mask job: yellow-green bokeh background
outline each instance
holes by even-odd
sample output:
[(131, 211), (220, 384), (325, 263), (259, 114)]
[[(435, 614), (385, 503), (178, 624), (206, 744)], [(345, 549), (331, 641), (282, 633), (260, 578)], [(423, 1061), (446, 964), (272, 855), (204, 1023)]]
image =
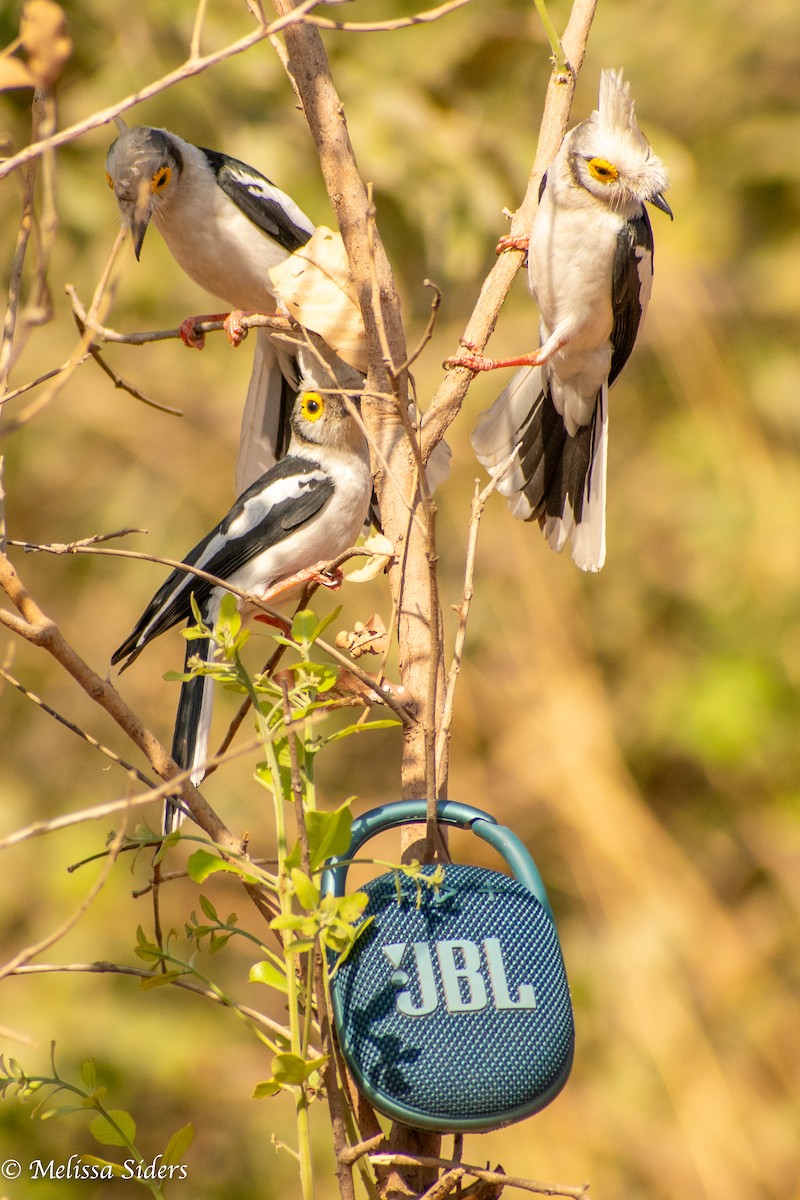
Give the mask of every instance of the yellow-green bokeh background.
[[(641, 122), (670, 169), (674, 225), (655, 212), (656, 280), (648, 322), (611, 402), (608, 564), (598, 577), (583, 577), (493, 497), (481, 529), (475, 597), (453, 731), (451, 796), (489, 808), (533, 849), (554, 901), (574, 995), (578, 1038), (573, 1079), (554, 1105), (522, 1126), (466, 1141), (465, 1158), (545, 1180), (590, 1184), (597, 1199), (794, 1197), (800, 1173), (797, 965), (800, 624), (800, 465), (800, 286), (800, 13), (792, 0), (600, 1), (575, 104), (575, 121), (593, 107), (600, 68), (621, 65), (631, 79)], [(549, 68), (547, 46), (528, 0), (477, 0), (439, 23), (394, 34), (325, 35), (363, 176), (374, 183), (379, 222), (398, 275), (412, 344), (427, 320), (426, 276), (444, 289), (440, 322), (415, 372), (423, 407), (438, 384), (506, 225), (500, 211), (519, 204), (530, 167)], [(157, 413), (115, 389), (91, 362), (4, 446), (8, 536), (38, 542), (63, 542), (130, 525), (149, 530), (126, 544), (178, 557), (226, 510), (250, 352), (213, 337), (201, 356), (176, 344), (108, 350), (108, 361), (150, 396), (184, 409), (182, 420)], [(45, 1070), (52, 1038), (65, 1076), (94, 1056), (112, 1104), (132, 1111), (148, 1159), (183, 1122), (196, 1124), (187, 1182), (167, 1194), (211, 1200), (269, 1200), (298, 1194), (294, 1162), (270, 1140), (294, 1141), (289, 1100), (252, 1101), (252, 1086), (269, 1074), (268, 1056), (230, 1014), (167, 988), (141, 995), (130, 978), (53, 975), (0, 982), (0, 1023), (36, 1043), (1, 1042), (34, 1073)], [(164, 126), (259, 166), (317, 221), (332, 221), (309, 136), (273, 49), (267, 43), (134, 109), (133, 120)], [(61, 124), (74, 123), (174, 68), (185, 57), (195, 8), (188, 0), (67, 4), (75, 51), (59, 89)], [(0, 692), (1, 834), (124, 794), (124, 774), (6, 686)], [(109, 128), (84, 135), (58, 153), (59, 228), (51, 272), (56, 318), (33, 335), (11, 378), (14, 387), (65, 360), (76, 337), (62, 285), (71, 281), (87, 302), (117, 230), (115, 207), (102, 179)], [(12, 552), (25, 583), (80, 653), (100, 673), (163, 576), (159, 567), (115, 559), (34, 557)], [(99, 868), (65, 869), (101, 847), (111, 821), (99, 821), (3, 852), (0, 925), (3, 960), (46, 935), (80, 905)], [(74, 930), (36, 962), (134, 961), (135, 925), (151, 922), (144, 862), (124, 862)], [(138, 266), (127, 248), (109, 321), (118, 329), (163, 328), (215, 306), (182, 275), (153, 230)], [(467, 436), (507, 376), (478, 378), (452, 431), (453, 477), (438, 497), (441, 593), (452, 646), (451, 605), (460, 599), (469, 502), (477, 472)], [(394, 730), (334, 747), (320, 766), (321, 802), (332, 807), (354, 793), (359, 808), (397, 798), (399, 753)], [(46, 655), (3, 634), (0, 655), (15, 675), (58, 710), (137, 763), (136, 751)], [(0, 1105), (1, 1157), (60, 1159), (97, 1150), (80, 1115), (41, 1124), (11, 1100)], [(151, 646), (119, 686), (152, 730), (168, 742), (176, 689), (161, 678), (183, 655), (177, 632)], [(235, 831), (250, 830), (254, 852), (269, 852), (269, 810), (247, 760), (210, 779), (206, 794)], [(493, 354), (521, 352), (535, 345), (536, 313), (519, 278), (490, 345)], [(9, 1200), (127, 1196), (133, 1184), (7, 1183)], [(204, 49), (224, 44), (251, 28), (244, 4), (210, 0)], [(245, 979), (250, 958), (235, 946), (205, 966), (242, 1001), (267, 1002)], [(389, 606), (383, 584), (343, 592), (342, 627)], [(0, 124), (17, 150), (28, 140), (29, 94), (0, 97)], [(4, 263), (10, 263), (19, 213), (19, 181), (0, 183)], [(359, 1), (332, 14), (360, 21), (415, 11), (413, 3)], [(335, 1195), (322, 1105), (314, 1120), (321, 1200)], [(180, 928), (197, 895), (181, 884), (165, 894), (165, 923)], [(204, 890), (256, 929), (247, 901), (224, 881)], [(0, 13), (1, 44), (15, 37), (20, 6), (6, 2)], [(6, 414), (14, 419), (42, 393), (33, 391)], [(552, 15), (563, 28), (568, 6), (554, 0)]]

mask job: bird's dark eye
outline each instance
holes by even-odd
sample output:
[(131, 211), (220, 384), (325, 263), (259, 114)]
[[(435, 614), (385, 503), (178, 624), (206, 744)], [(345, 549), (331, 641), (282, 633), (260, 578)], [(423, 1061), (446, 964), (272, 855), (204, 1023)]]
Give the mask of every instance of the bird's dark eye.
[(595, 157), (588, 160), (588, 166), (590, 173), (596, 181), (606, 184), (616, 181), (619, 173), (617, 167), (612, 163), (602, 158)]
[(161, 193), (167, 186), (171, 180), (172, 171), (169, 166), (165, 165), (155, 171), (152, 177), (150, 188), (153, 193)]
[(306, 392), (303, 396), (301, 407), (302, 415), (308, 420), (312, 422), (316, 421), (323, 415), (325, 406), (323, 397), (318, 392)]

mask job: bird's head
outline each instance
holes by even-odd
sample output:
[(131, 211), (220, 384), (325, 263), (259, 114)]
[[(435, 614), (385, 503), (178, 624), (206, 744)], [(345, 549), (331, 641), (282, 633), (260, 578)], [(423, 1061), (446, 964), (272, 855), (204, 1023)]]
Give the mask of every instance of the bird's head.
[(168, 204), (178, 185), (183, 165), (183, 156), (175, 139), (165, 130), (141, 126), (128, 128), (123, 121), (117, 119), (118, 136), (109, 149), (106, 166), (106, 177), (109, 187), (114, 191), (124, 224), (130, 229), (137, 259), (139, 258), (144, 237), (151, 218), (160, 207)]
[(352, 455), (364, 456), (367, 452), (366, 438), (352, 413), (353, 398), (348, 399), (342, 394), (335, 393), (325, 394), (302, 382), (292, 413), (291, 420), (294, 440), (311, 448), (318, 446)]
[(635, 114), (629, 83), (623, 82), (622, 71), (604, 70), (601, 74), (598, 108), (589, 119), (574, 128), (568, 136), (567, 158), (575, 181), (593, 196), (617, 211), (624, 213), (648, 201), (672, 218), (672, 212), (663, 195), (668, 183), (667, 171), (640, 129)]

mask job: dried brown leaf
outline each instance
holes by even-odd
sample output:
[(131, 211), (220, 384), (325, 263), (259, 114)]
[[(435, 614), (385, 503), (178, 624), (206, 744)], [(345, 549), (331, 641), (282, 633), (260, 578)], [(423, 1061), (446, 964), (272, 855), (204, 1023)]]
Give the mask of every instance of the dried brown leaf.
[(288, 312), (300, 325), (320, 335), (343, 360), (361, 372), (367, 372), (367, 360), (364, 327), (341, 236), (324, 226), (318, 226), (309, 242), (269, 272), (277, 296)]
[(0, 91), (26, 87), (36, 87), (36, 81), (27, 66), (18, 59), (11, 57), (0, 58)]
[(20, 26), (20, 38), (28, 59), (28, 66), (37, 86), (51, 89), (58, 80), (65, 63), (71, 56), (73, 47), (64, 11), (55, 0), (28, 0), (23, 8)]

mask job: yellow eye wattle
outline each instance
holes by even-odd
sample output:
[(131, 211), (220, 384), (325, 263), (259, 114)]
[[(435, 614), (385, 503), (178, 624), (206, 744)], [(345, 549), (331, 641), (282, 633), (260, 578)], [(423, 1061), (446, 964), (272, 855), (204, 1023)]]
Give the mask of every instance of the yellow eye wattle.
[(619, 173), (617, 167), (612, 163), (602, 158), (596, 157), (588, 160), (588, 165), (589, 171), (593, 178), (599, 182), (605, 184), (615, 182), (618, 178)]
[(109, 188), (113, 190), (114, 186), (114, 182), (110, 173), (106, 170), (105, 177), (106, 181)]
[(150, 186), (152, 193), (159, 193), (163, 191), (169, 183), (172, 175), (172, 169), (168, 166), (164, 165), (155, 171), (152, 177)]
[(323, 416), (325, 408), (325, 402), (321, 394), (313, 391), (304, 392), (301, 403), (301, 412), (304, 418), (310, 422), (314, 422), (318, 420)]

